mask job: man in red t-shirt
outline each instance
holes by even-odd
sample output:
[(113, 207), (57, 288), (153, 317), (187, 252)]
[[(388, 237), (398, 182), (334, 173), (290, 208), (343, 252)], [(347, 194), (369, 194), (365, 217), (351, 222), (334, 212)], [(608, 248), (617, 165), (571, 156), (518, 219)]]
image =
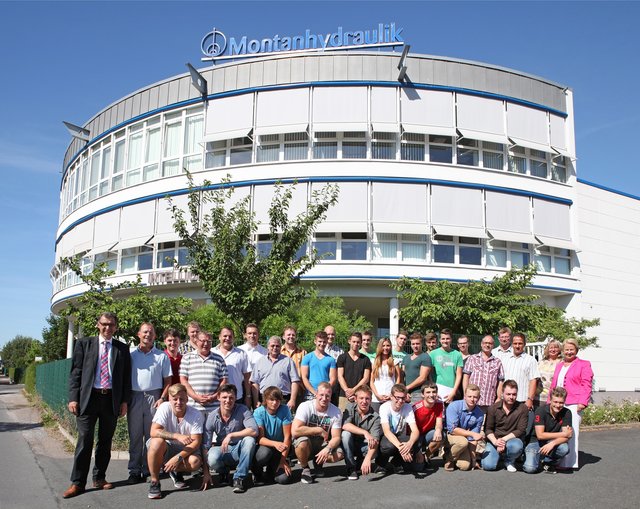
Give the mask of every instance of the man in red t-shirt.
[(423, 399), (413, 404), (413, 408), (417, 426), (421, 436), (422, 450), (417, 459), (418, 463), (425, 462), (428, 466), (430, 458), (436, 454), (442, 445), (443, 435), (443, 403), (438, 401), (437, 386), (433, 381), (427, 381), (421, 388)]
[(180, 377), (179, 373), (182, 356), (179, 351), (180, 344), (181, 340), (179, 332), (175, 329), (168, 329), (164, 334), (163, 339), (166, 347), (165, 352), (169, 358), (172, 370), (172, 378), (171, 385), (178, 383), (180, 383)]

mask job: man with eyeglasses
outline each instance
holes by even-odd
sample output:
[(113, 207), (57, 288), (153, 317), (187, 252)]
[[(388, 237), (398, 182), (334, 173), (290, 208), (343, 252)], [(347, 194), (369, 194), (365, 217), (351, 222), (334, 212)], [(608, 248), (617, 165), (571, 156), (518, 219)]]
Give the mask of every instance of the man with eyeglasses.
[(69, 382), (69, 398), (68, 409), (76, 417), (78, 436), (71, 476), (71, 485), (63, 494), (63, 498), (71, 498), (82, 494), (85, 490), (92, 454), (95, 426), (99, 422), (98, 438), (95, 453), (95, 463), (93, 471), (93, 487), (99, 489), (111, 489), (114, 485), (106, 480), (106, 471), (110, 461), (112, 437), (115, 431), (118, 417), (126, 415), (131, 396), (131, 360), (128, 345), (114, 339), (117, 328), (117, 316), (106, 311), (99, 316), (96, 326), (99, 332), (98, 336), (83, 338), (76, 342), (73, 354)]
[(196, 339), (197, 350), (184, 355), (181, 363), (180, 374), (181, 383), (186, 387), (189, 398), (189, 405), (207, 414), (218, 408), (219, 387), (228, 383), (228, 371), (224, 359), (211, 351), (212, 341), (211, 337), (208, 333), (200, 331)]
[(268, 387), (275, 386), (283, 393), (283, 400), (291, 410), (295, 410), (295, 405), (301, 386), (300, 378), (294, 361), (289, 357), (281, 353), (282, 345), (282, 339), (278, 336), (271, 336), (268, 342), (268, 354), (257, 361), (252, 372), (251, 377), (253, 400), (259, 407), (261, 399), (261, 396)]

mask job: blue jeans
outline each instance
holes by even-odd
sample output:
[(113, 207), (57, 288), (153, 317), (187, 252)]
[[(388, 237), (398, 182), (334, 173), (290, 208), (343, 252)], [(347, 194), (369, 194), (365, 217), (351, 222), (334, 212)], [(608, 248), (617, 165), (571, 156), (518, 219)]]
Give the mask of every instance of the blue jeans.
[(423, 447), (428, 447), (429, 443), (432, 442), (435, 434), (435, 428), (431, 430), (430, 430), (424, 435), (421, 437), (422, 441)]
[(238, 478), (243, 479), (247, 476), (254, 454), (256, 443), (254, 437), (244, 437), (237, 443), (229, 446), (226, 453), (223, 453), (220, 446), (214, 446), (209, 450), (207, 460), (209, 467), (213, 469), (219, 474), (224, 474), (228, 473), (229, 469), (235, 467), (234, 479)]
[(355, 469), (358, 465), (358, 460), (363, 461), (361, 460), (365, 457), (369, 450), (367, 440), (362, 436), (353, 434), (347, 431), (342, 431), (341, 438), (344, 451), (344, 457), (345, 463), (348, 469)]
[[(530, 444), (528, 444), (525, 450), (525, 461), (523, 466), (523, 470), (528, 473), (535, 473), (539, 470), (540, 462), (540, 444), (534, 439)], [(569, 448), (568, 443), (562, 443), (554, 448), (549, 455), (542, 457), (542, 462), (554, 465), (562, 458), (566, 456), (569, 452)]]
[[(487, 441), (485, 450), (482, 456), (481, 462), (483, 470), (488, 471), (496, 470), (501, 455), (490, 441)], [(522, 441), (517, 438), (513, 438), (506, 443), (506, 448), (504, 452), (503, 451), (505, 464), (513, 464), (516, 460), (522, 454), (524, 446)]]

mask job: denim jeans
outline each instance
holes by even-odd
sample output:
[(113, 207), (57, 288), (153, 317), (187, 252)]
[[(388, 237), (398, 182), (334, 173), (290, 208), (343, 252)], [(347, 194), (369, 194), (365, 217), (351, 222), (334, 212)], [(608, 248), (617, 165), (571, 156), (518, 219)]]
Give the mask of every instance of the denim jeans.
[(342, 431), (341, 437), (344, 450), (344, 456), (345, 463), (348, 469), (352, 469), (357, 468), (359, 462), (357, 461), (363, 459), (369, 451), (368, 444), (364, 437), (359, 435), (354, 435), (347, 431)]
[[(496, 470), (501, 455), (490, 441), (486, 441), (486, 448), (482, 456), (481, 462), (483, 470), (489, 471)], [(513, 464), (516, 460), (522, 454), (524, 446), (522, 441), (517, 438), (513, 438), (506, 443), (506, 450), (502, 453), (504, 456), (504, 462)]]
[(254, 437), (244, 437), (237, 443), (229, 446), (226, 453), (223, 453), (220, 446), (214, 446), (209, 450), (207, 460), (210, 468), (214, 469), (218, 474), (226, 474), (230, 468), (236, 467), (234, 475), (234, 479), (240, 478), (243, 479), (247, 476), (254, 454), (256, 443)]
[[(528, 473), (535, 473), (539, 470), (540, 462), (540, 445), (535, 439), (532, 442), (528, 444), (525, 450), (525, 461), (523, 466), (523, 470)], [(562, 458), (566, 456), (569, 452), (569, 448), (568, 443), (563, 443), (554, 448), (549, 455), (542, 457), (542, 462), (554, 465)]]

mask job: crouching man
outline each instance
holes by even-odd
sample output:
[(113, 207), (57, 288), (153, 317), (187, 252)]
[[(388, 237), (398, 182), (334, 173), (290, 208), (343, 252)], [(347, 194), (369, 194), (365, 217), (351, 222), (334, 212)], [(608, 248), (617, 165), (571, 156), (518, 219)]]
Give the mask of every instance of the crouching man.
[(161, 467), (169, 474), (174, 483), (175, 487), (180, 489), (186, 486), (182, 475), (200, 469), (202, 462), (199, 451), (201, 446), (204, 420), (202, 413), (187, 405), (188, 397), (186, 387), (181, 384), (174, 384), (168, 390), (169, 401), (161, 404), (155, 414), (151, 425), (150, 438), (147, 442), (147, 457), (151, 480), (148, 496), (151, 500), (161, 498), (161, 490), (159, 476)]
[(572, 422), (572, 415), (569, 409), (564, 406), (567, 393), (565, 388), (557, 387), (552, 390), (549, 404), (540, 407), (535, 411), (534, 426), (534, 435), (525, 450), (525, 462), (522, 469), (528, 473), (535, 473), (539, 470), (540, 462), (543, 462), (543, 471), (547, 473), (556, 473), (556, 465), (558, 461), (569, 453), (569, 441), (573, 435)]
[(219, 388), (220, 407), (209, 414), (205, 427), (204, 449), (209, 468), (203, 469), (203, 489), (207, 488), (211, 481), (209, 469), (214, 469), (219, 477), (220, 484), (228, 482), (229, 468), (236, 468), (233, 477), (233, 493), (244, 493), (247, 488), (246, 480), (254, 455), (259, 430), (255, 418), (251, 412), (245, 405), (236, 403), (237, 394), (235, 385), (225, 384)]
[(365, 477), (374, 470), (373, 459), (377, 452), (382, 432), (379, 415), (371, 408), (372, 391), (368, 385), (364, 384), (354, 388), (355, 402), (348, 404), (343, 414), (342, 441), (347, 469), (347, 478), (351, 480), (358, 480), (358, 467)]

